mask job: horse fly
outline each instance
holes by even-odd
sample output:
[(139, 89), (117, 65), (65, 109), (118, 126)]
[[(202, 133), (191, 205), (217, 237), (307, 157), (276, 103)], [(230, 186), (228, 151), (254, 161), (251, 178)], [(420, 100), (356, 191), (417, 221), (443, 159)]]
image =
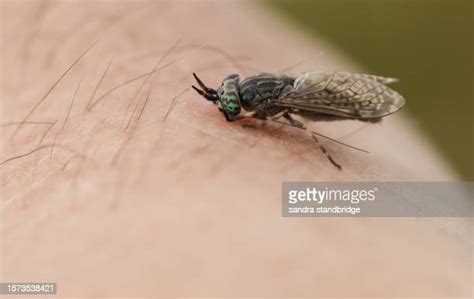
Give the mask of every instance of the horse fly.
[[(382, 118), (399, 110), (405, 103), (404, 97), (386, 85), (399, 81), (395, 79), (372, 75), (333, 71), (316, 71), (302, 73), (297, 75), (277, 74), (264, 73), (249, 77), (241, 81), (239, 75), (235, 74), (228, 75), (217, 89), (208, 88), (194, 72), (193, 75), (201, 89), (192, 86), (201, 96), (217, 105), (227, 121), (231, 122), (247, 118), (252, 118), (277, 121), (283, 117), (289, 125), (306, 130), (303, 123), (293, 118), (292, 115), (297, 115), (313, 121), (327, 121), (349, 119), (354, 119), (367, 122), (380, 122)], [(315, 132), (310, 131), (322, 151), (334, 166), (341, 169), (325, 148), (319, 142), (316, 136), (323, 136)], [(247, 113), (241, 113), (243, 108)]]

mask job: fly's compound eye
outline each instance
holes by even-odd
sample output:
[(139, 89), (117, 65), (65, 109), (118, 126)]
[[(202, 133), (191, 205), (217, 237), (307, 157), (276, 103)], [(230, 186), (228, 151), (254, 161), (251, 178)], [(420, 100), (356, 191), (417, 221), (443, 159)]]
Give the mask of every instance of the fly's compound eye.
[(220, 101), (221, 107), (224, 112), (230, 116), (235, 116), (239, 114), (240, 114), (241, 110), (240, 100), (238, 94), (234, 91), (227, 91), (229, 92), (224, 92), (220, 97)]

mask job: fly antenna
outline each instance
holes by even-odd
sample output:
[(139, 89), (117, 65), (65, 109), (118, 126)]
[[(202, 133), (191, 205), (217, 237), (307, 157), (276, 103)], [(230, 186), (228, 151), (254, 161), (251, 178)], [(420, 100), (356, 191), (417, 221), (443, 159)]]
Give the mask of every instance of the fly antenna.
[(192, 86), (192, 87), (196, 92), (202, 96), (206, 95), (205, 94), (204, 91), (203, 91), (199, 89), (193, 85)]
[(192, 86), (193, 89), (199, 94), (208, 100), (214, 102), (212, 103), (216, 103), (218, 100), (217, 91), (211, 88), (208, 88), (199, 78), (194, 72), (193, 75), (199, 85), (202, 89), (202, 90), (193, 85)]
[(194, 72), (193, 75), (199, 85), (205, 93), (216, 94), (217, 92), (213, 89), (207, 87), (199, 78)]

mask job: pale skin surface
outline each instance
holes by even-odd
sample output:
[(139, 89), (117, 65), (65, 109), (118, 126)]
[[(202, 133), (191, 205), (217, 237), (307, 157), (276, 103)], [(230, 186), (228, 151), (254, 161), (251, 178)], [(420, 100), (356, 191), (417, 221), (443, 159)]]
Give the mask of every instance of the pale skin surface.
[[(215, 87), (225, 75), (235, 71), (244, 76), (261, 71), (278, 72), (298, 63), (291, 71), (322, 69), (357, 70), (323, 43), (310, 43), (270, 18), (265, 10), (249, 8), (246, 3), (185, 1), (176, 3), (127, 1), (51, 2), (16, 2), (2, 1), (2, 102), (1, 202), (1, 281), (57, 281), (62, 296), (358, 296), (470, 296), (472, 247), (455, 222), (449, 229), (443, 228), (438, 219), (376, 219), (361, 218), (306, 219), (281, 217), (281, 181), (400, 180), (453, 180), (457, 178), (401, 113), (394, 115), (375, 126), (354, 122), (309, 124), (313, 129), (335, 138), (357, 131), (340, 140), (371, 151), (368, 155), (331, 143), (323, 143), (344, 168), (340, 172), (327, 161), (309, 136), (299, 130), (274, 124), (249, 121), (256, 129), (242, 128), (242, 123), (227, 123), (217, 109), (188, 88), (193, 82), (191, 74), (196, 71), (207, 85)], [(101, 96), (121, 83), (151, 71), (160, 59), (162, 70)], [(48, 91), (67, 69), (96, 40), (94, 46), (72, 67), (52, 90)]]

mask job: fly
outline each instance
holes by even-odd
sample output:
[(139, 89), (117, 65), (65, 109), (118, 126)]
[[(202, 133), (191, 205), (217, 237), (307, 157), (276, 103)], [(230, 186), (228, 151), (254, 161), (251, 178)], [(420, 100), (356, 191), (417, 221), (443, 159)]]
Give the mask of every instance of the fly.
[[(228, 75), (217, 89), (208, 88), (193, 72), (194, 77), (201, 88), (193, 87), (201, 96), (217, 105), (227, 121), (231, 122), (247, 118), (252, 118), (282, 122), (278, 119), (284, 118), (291, 126), (307, 130), (303, 123), (293, 118), (292, 115), (297, 115), (312, 121), (329, 121), (351, 119), (374, 123), (379, 122), (386, 116), (396, 112), (405, 105), (405, 98), (386, 85), (399, 81), (395, 79), (372, 75), (334, 71), (316, 71), (302, 73), (297, 75), (277, 74), (264, 73), (249, 77), (241, 81), (239, 75), (235, 74)], [(342, 168), (319, 142), (314, 131), (311, 136), (319, 143), (322, 151), (333, 165), (340, 169)], [(242, 113), (243, 109), (247, 113)]]

